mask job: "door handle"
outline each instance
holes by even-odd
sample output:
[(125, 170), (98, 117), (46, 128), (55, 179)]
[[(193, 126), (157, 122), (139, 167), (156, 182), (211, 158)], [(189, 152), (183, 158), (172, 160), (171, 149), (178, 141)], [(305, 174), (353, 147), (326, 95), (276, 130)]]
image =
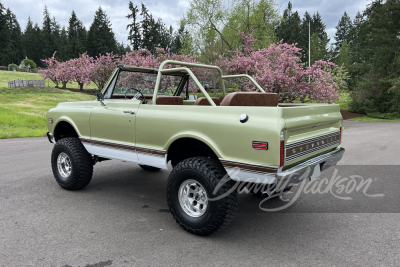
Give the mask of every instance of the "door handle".
[(124, 113), (129, 114), (135, 114), (135, 111), (123, 111)]

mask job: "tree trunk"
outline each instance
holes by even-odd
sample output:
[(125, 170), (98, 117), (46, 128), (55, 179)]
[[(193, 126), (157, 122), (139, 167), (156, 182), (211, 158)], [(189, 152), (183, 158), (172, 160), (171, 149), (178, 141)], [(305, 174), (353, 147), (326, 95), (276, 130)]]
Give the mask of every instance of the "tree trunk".
[(66, 86), (67, 82), (62, 82), (63, 86), (62, 84), (62, 89), (66, 89)]
[(79, 84), (79, 89), (83, 91), (83, 85), (85, 84), (81, 83), (77, 83)]

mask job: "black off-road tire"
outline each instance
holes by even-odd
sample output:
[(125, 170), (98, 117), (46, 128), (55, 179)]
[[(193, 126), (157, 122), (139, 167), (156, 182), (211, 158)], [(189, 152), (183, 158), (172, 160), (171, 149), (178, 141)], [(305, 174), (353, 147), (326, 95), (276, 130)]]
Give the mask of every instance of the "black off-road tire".
[(139, 165), (143, 170), (151, 172), (156, 172), (160, 171), (160, 168), (155, 167), (146, 165), (140, 165), (139, 163)]
[[(93, 173), (93, 161), (91, 156), (86, 150), (79, 139), (74, 137), (68, 137), (60, 140), (54, 145), (51, 157), (51, 161), (52, 169), (54, 176), (58, 184), (64, 189), (73, 191), (75, 190), (79, 190), (85, 187), (90, 183)], [(65, 178), (61, 175), (58, 169), (57, 165), (57, 161), (58, 157), (61, 153), (65, 153), (69, 157), (71, 164), (71, 172), (69, 176)]]
[[(207, 193), (208, 199), (215, 198), (224, 194), (234, 187), (235, 182), (228, 177), (226, 172), (221, 163), (217, 160), (205, 157), (194, 157), (182, 161), (177, 164), (169, 176), (167, 184), (167, 201), (171, 213), (178, 224), (187, 231), (193, 234), (201, 236), (207, 236), (226, 227), (233, 219), (236, 213), (237, 201), (237, 191), (235, 190), (221, 199), (212, 201), (209, 200), (207, 208), (204, 213), (199, 217), (193, 217), (187, 214), (180, 205), (178, 194), (180, 186), (186, 181), (190, 179), (195, 181), (201, 184)], [(214, 195), (213, 192), (220, 182), (222, 178), (224, 183)]]

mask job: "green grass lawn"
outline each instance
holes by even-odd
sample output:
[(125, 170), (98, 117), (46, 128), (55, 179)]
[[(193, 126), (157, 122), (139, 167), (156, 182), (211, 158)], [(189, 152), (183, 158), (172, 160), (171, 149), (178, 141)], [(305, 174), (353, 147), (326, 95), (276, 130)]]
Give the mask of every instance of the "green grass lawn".
[(32, 137), (45, 136), (47, 131), (46, 118), (46, 114), (48, 110), (54, 107), (60, 102), (87, 100), (93, 100), (95, 97), (91, 95), (79, 93), (74, 93), (67, 90), (48, 88), (43, 89), (33, 88), (13, 89), (12, 94), (8, 88), (0, 88), (0, 139), (22, 137)]
[[(62, 90), (54, 88), (55, 84), (51, 80), (46, 80), (46, 87), (42, 88), (8, 88), (8, 80), (40, 80), (44, 78), (38, 73), (29, 73), (13, 71), (0, 71), (0, 139), (20, 137), (32, 137), (45, 136), (47, 131), (46, 118), (46, 114), (48, 110), (54, 107), (61, 102), (87, 100), (93, 100), (95, 97), (91, 95), (71, 92), (68, 90)], [(78, 83), (69, 83), (66, 87), (79, 90)], [(83, 89), (92, 89), (97, 87), (93, 84)]]
[[(4, 88), (3, 87), (7, 88), (8, 86), (8, 81), (13, 80), (42, 80), (43, 78), (40, 74), (34, 73), (30, 73), (14, 71), (0, 71), (0, 88)], [(79, 89), (79, 85), (75, 82), (72, 82), (67, 84), (67, 88), (74, 89)], [(55, 87), (55, 85), (50, 79), (46, 79), (46, 87)], [(92, 83), (88, 86), (84, 85), (83, 89), (97, 89), (97, 86)]]

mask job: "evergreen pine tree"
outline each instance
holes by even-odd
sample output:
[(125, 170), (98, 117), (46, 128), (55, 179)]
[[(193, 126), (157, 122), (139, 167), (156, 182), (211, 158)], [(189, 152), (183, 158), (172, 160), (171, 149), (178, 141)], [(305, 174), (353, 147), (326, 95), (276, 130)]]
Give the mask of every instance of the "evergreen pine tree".
[(185, 27), (183, 23), (180, 23), (180, 25), (178, 31), (174, 32), (172, 39), (171, 48), (171, 52), (178, 54), (180, 53), (183, 45), (183, 39), (185, 34), (189, 34), (187, 33), (189, 32), (185, 31)]
[(154, 24), (152, 28), (151, 34), (153, 38), (153, 42), (155, 47), (165, 48), (171, 46), (171, 36), (173, 32), (173, 29), (171, 25), (169, 29), (168, 29), (160, 17)]
[[(22, 36), (22, 43), (24, 55), (25, 57), (32, 58), (34, 53), (33, 50), (32, 43), (34, 38), (34, 30), (33, 23), (31, 20), (30, 15), (28, 18), (27, 26), (26, 24), (25, 30)], [(37, 64), (40, 62), (34, 62)]]
[(300, 37), (301, 32), (300, 30), (301, 24), (301, 20), (299, 15), (297, 11), (293, 12), (292, 9), (292, 5), (290, 1), (287, 8), (284, 11), (283, 15), (283, 19), (276, 29), (276, 34), (278, 38), (279, 41), (283, 39), (283, 42), (292, 44), (301, 42), (301, 35)]
[(347, 40), (343, 40), (341, 43), (339, 53), (336, 60), (336, 64), (340, 67), (346, 69), (348, 69), (349, 66), (351, 61), (350, 56), (350, 46), (347, 42)]
[(16, 14), (13, 14), (9, 8), (6, 11), (6, 16), (7, 24), (9, 31), (11, 39), (10, 47), (11, 49), (9, 56), (9, 61), (17, 63), (15, 64), (19, 64), (24, 57), (23, 55), (23, 51), (21, 41), (21, 37), (22, 35), (20, 26), (15, 15)]
[(86, 30), (81, 21), (78, 19), (76, 14), (74, 10), (73, 10), (69, 19), (69, 22), (67, 32), (68, 40), (66, 48), (66, 59), (70, 59), (79, 57), (79, 55), (84, 53), (85, 51), (86, 53), (86, 43), (87, 35)]
[(97, 56), (100, 54), (104, 54), (108, 52), (117, 52), (117, 42), (115, 38), (114, 32), (113, 32), (111, 27), (111, 23), (104, 10), (100, 7), (95, 13), (94, 19), (92, 23), (88, 32), (87, 45), (87, 50), (90, 56)]
[(320, 41), (318, 32), (314, 32), (311, 37), (311, 46), (310, 44), (311, 52), (311, 60), (310, 64), (312, 65), (316, 62), (314, 61), (323, 60), (327, 60), (328, 54), (327, 47), (328, 43), (328, 39), (325, 35), (323, 40), (321, 40)]
[(352, 22), (350, 18), (346, 12), (344, 12), (344, 13), (336, 27), (335, 42), (336, 40), (335, 45), (339, 51), (343, 41), (345, 41), (348, 43), (350, 40), (350, 33), (352, 26)]
[(129, 31), (128, 39), (133, 47), (134, 50), (138, 50), (141, 46), (140, 24), (137, 17), (139, 10), (136, 5), (135, 8), (130, 0), (129, 4), (129, 8), (131, 12), (131, 13), (126, 16), (128, 19), (132, 19), (132, 23), (128, 24), (126, 28), (130, 30)]
[(1, 2), (0, 3), (0, 65), (2, 66), (6, 66), (14, 62), (10, 62), (11, 45), (12, 41), (11, 37), (11, 33), (8, 26), (6, 12)]
[(32, 39), (29, 45), (32, 46), (32, 56), (28, 56), (28, 58), (32, 59), (39, 67), (45, 67), (43, 62), (40, 60), (44, 58), (43, 55), (43, 51), (42, 46), (43, 48), (43, 42), (41, 37), (42, 35), (42, 31), (37, 23), (35, 23), (33, 30)]
[[(302, 48), (302, 60), (304, 64), (308, 66), (309, 40), (309, 22), (311, 26), (312, 19), (311, 15), (306, 11), (303, 18), (301, 22), (300, 31), (300, 38), (299, 42), (298, 47)], [(313, 30), (311, 27), (311, 35), (313, 34)]]
[(59, 50), (57, 54), (57, 57), (62, 61), (66, 61), (68, 58), (68, 33), (65, 27), (66, 26), (63, 26), (60, 32), (59, 45)]
[(317, 12), (318, 13), (314, 14), (312, 19), (311, 26), (311, 30), (312, 34), (316, 32), (317, 34), (318, 32), (318, 38), (319, 42), (321, 42), (326, 38), (328, 41), (329, 42), (328, 36), (325, 30), (326, 29), (326, 25), (323, 22), (320, 14)]
[(55, 51), (59, 52), (61, 48), (60, 37), (61, 32), (60, 31), (61, 27), (57, 20), (56, 22), (56, 20), (54, 16), (51, 21), (51, 33), (52, 39), (54, 43), (53, 50), (53, 54)]
[(50, 17), (50, 14), (47, 8), (47, 6), (46, 5), (43, 13), (44, 17), (43, 18), (43, 22), (41, 34), (42, 50), (42, 59), (51, 57), (56, 50), (55, 44), (55, 40), (53, 39), (52, 26), (52, 21)]
[[(361, 15), (357, 15), (353, 23), (351, 53), (352, 64), (349, 70), (354, 82), (353, 84), (359, 97), (353, 100), (352, 108), (356, 111), (366, 112), (370, 111), (375, 112), (389, 112), (395, 110), (399, 113), (400, 99), (400, 40), (399, 36), (400, 22), (400, 2), (397, 0), (388, 0), (386, 1), (375, 1), (371, 3)], [(364, 97), (367, 101), (359, 103), (363, 99)], [(358, 110), (361, 106), (363, 110)]]
[(143, 18), (141, 22), (140, 21), (142, 32), (142, 48), (145, 49), (151, 50), (153, 46), (150, 34), (151, 29), (152, 25), (152, 21), (154, 21), (151, 15), (149, 15), (148, 10), (144, 4), (142, 2), (141, 7), (141, 12), (140, 14), (142, 17)]

